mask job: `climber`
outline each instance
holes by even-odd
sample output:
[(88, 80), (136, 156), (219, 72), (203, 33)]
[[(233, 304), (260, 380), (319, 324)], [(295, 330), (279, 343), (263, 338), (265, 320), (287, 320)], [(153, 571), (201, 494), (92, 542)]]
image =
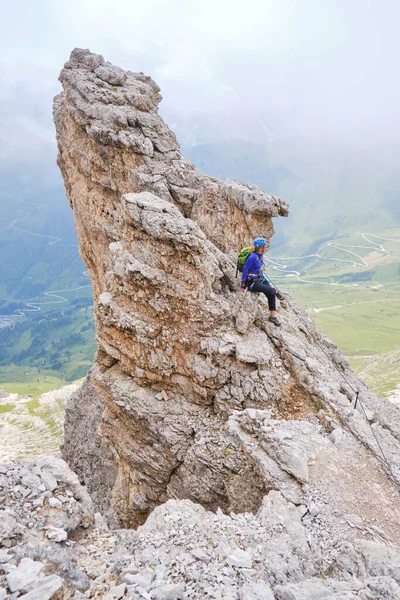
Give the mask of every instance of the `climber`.
[(263, 255), (266, 251), (268, 243), (264, 238), (256, 238), (253, 242), (253, 248), (246, 261), (243, 269), (241, 285), (241, 290), (245, 292), (248, 288), (250, 292), (259, 292), (264, 293), (268, 300), (270, 314), (268, 321), (279, 327), (281, 324), (276, 315), (276, 296), (280, 301), (284, 300), (282, 294), (271, 285), (262, 273), (263, 263)]

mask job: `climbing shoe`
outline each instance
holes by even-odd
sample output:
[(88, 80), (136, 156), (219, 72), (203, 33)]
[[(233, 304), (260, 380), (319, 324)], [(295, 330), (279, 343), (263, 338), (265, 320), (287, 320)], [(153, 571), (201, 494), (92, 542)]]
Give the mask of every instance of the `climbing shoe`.
[(281, 324), (277, 317), (271, 317), (271, 315), (268, 319), (268, 321), (272, 323), (276, 326), (278, 327), (282, 325)]
[(284, 297), (281, 292), (277, 290), (276, 296), (280, 301), (284, 301)]

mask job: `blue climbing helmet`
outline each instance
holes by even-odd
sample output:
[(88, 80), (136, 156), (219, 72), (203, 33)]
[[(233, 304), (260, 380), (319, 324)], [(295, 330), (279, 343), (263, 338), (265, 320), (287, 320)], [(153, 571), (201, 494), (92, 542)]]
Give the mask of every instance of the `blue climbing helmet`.
[(253, 244), (254, 248), (257, 248), (268, 245), (267, 244), (267, 240), (261, 237), (257, 237), (259, 238), (254, 239)]

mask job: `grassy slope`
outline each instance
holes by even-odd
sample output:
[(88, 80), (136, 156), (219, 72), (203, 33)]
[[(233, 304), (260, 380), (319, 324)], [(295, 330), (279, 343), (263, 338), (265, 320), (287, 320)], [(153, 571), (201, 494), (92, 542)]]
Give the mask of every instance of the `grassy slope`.
[(370, 386), (379, 390), (380, 394), (384, 396), (389, 396), (393, 394), (393, 391), (400, 388), (399, 374), (400, 370), (400, 350), (397, 349), (380, 355), (362, 359), (353, 359), (353, 366), (357, 371), (362, 379)]
[[(0, 388), (9, 393), (16, 393), (22, 396), (32, 396), (33, 399), (37, 399), (38, 396), (45, 392), (60, 388), (64, 386), (65, 382), (60, 374), (51, 370), (40, 370), (36, 367), (10, 365), (5, 367), (0, 367)], [(4, 407), (0, 407), (0, 412), (5, 412)]]
[[(384, 237), (391, 235), (398, 238), (399, 242), (384, 242), (384, 247), (390, 250), (390, 254), (378, 253), (370, 249), (357, 249), (369, 266), (363, 268), (339, 262), (326, 262), (314, 257), (307, 261), (284, 263), (301, 272), (299, 279), (283, 277), (268, 265), (268, 272), (276, 284), (289, 292), (292, 297), (304, 308), (308, 311), (320, 330), (336, 343), (348, 357), (352, 366), (373, 389), (383, 395), (389, 395), (400, 381), (398, 366), (396, 362), (400, 346), (400, 280), (399, 275), (400, 255), (400, 228), (379, 232)], [(347, 238), (346, 243), (356, 245), (364, 243), (359, 241), (359, 235)], [(320, 254), (330, 256), (330, 248)], [(339, 252), (341, 259), (346, 255)]]
[(35, 322), (25, 321), (13, 330), (7, 328), (0, 331), (0, 344), (6, 342), (7, 350), (0, 362), (0, 387), (10, 393), (36, 396), (42, 392), (61, 387), (67, 382), (71, 382), (83, 377), (94, 361), (95, 342), (92, 307), (73, 310), (69, 309), (62, 314), (58, 313), (50, 313), (45, 316), (36, 316)]
[[(35, 395), (62, 386), (66, 382), (82, 377), (93, 362), (95, 346), (92, 315), (85, 315), (84, 310), (79, 309), (79, 303), (91, 304), (91, 286), (78, 252), (72, 212), (65, 197), (65, 192), (59, 177), (46, 187), (41, 187), (36, 173), (7, 173), (2, 173), (0, 188), (0, 203), (2, 214), (0, 222), (0, 314), (12, 314), (18, 308), (25, 310), (25, 321), (14, 330), (13, 340), (9, 337), (6, 330), (0, 329), (0, 386), (7, 391)], [(68, 343), (68, 335), (80, 332), (79, 343)], [(65, 300), (44, 293), (55, 290), (71, 290), (59, 293)], [(49, 331), (38, 330), (38, 323), (45, 318)], [(26, 302), (37, 302), (41, 311), (29, 309)], [(45, 348), (45, 354), (40, 359), (37, 355), (37, 349)], [(28, 350), (26, 358), (18, 360), (18, 353)], [(78, 314), (77, 320), (71, 319), (67, 314), (72, 311)], [(90, 329), (83, 332), (77, 331), (84, 325), (90, 325)], [(36, 334), (36, 346), (28, 352)], [(42, 375), (37, 375), (40, 367)], [(61, 239), (54, 244), (56, 237)]]

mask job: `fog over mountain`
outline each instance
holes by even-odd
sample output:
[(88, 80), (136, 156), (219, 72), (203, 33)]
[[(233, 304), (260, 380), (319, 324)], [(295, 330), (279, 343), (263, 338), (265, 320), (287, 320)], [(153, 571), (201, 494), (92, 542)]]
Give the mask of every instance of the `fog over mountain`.
[(55, 144), (51, 113), (51, 99), (60, 89), (57, 79), (58, 70), (73, 46), (89, 47), (125, 68), (146, 72), (160, 84), (164, 97), (161, 112), (175, 129), (183, 142), (193, 144), (217, 141), (233, 137), (259, 142), (285, 137), (316, 135), (340, 137), (368, 148), (392, 160), (400, 131), (400, 89), (396, 72), (400, 54), (397, 29), (400, 15), (400, 5), (394, 0), (354, 0), (350, 2), (326, 0), (322, 3), (315, 0), (252, 0), (248, 2), (199, 0), (187, 3), (176, 0), (139, 2), (130, 0), (118, 0), (111, 6), (104, 0), (56, 2), (49, 0), (34, 4), (24, 1), (3, 6), (0, 28), (0, 158), (2, 172), (10, 167), (34, 164), (39, 170), (36, 176), (43, 177), (54, 171)]

